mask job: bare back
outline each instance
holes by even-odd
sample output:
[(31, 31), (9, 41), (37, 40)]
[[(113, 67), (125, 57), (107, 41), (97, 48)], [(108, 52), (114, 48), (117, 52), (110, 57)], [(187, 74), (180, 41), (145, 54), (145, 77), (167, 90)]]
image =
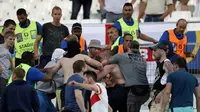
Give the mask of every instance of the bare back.
[(64, 83), (66, 83), (68, 79), (72, 74), (73, 76), (73, 63), (78, 60), (82, 60), (85, 61), (84, 58), (85, 57), (81, 55), (83, 54), (79, 54), (77, 55), (72, 58), (62, 58), (60, 61), (60, 63), (64, 72)]

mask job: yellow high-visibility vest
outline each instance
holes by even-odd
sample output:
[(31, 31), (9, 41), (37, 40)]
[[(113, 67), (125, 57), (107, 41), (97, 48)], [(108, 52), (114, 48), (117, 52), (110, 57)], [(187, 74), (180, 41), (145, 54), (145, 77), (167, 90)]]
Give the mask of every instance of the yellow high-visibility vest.
[(37, 26), (35, 21), (30, 21), (30, 25), (26, 28), (21, 28), (19, 24), (16, 25), (16, 29), (15, 32), (16, 36), (15, 43), (16, 56), (14, 57), (21, 59), (21, 54), (22, 56), (23, 52), (27, 51), (32, 52), (34, 51), (34, 43), (37, 36)]
[(135, 19), (133, 19), (134, 23), (132, 26), (127, 25), (123, 19), (124, 18), (119, 19), (118, 21), (120, 24), (122, 33), (122, 37), (124, 37), (124, 34), (127, 33), (131, 34), (133, 36), (133, 40), (139, 41), (138, 40), (138, 35), (139, 31), (138, 33), (139, 28), (138, 21)]
[[(31, 67), (31, 66), (27, 64), (21, 63), (21, 64), (16, 67), (16, 68), (20, 67), (21, 68), (25, 71), (25, 75), (23, 80), (26, 81), (28, 71)], [(11, 83), (12, 83), (12, 76), (10, 76), (7, 86), (8, 85)], [(36, 84), (34, 84), (34, 88), (36, 88)]]

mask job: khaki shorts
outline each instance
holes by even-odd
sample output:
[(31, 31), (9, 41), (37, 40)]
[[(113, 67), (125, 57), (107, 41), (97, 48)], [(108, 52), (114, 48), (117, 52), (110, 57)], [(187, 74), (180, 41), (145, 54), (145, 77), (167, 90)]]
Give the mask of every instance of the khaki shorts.
[[(160, 103), (157, 104), (156, 105), (155, 100), (153, 100), (151, 101), (150, 112), (160, 112), (161, 109), (162, 99), (161, 99)], [(165, 112), (168, 112), (170, 99), (169, 100), (169, 101), (166, 106)], [(153, 94), (151, 91), (151, 96), (153, 99), (156, 97), (153, 97), (154, 92)]]

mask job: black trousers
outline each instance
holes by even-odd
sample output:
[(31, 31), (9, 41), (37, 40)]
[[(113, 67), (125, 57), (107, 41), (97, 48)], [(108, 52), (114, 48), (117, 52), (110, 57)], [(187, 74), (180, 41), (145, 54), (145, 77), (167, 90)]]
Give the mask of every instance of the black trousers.
[(82, 5), (83, 5), (83, 19), (89, 19), (90, 17), (90, 12), (92, 1), (93, 0), (72, 0), (72, 12), (71, 19), (74, 20), (72, 19), (77, 19), (78, 14)]

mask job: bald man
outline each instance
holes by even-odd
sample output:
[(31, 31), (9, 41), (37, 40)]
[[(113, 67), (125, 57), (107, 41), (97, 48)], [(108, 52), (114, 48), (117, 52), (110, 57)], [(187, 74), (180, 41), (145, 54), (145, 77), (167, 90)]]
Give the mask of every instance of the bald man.
[(168, 30), (164, 32), (159, 41), (161, 42), (162, 41), (168, 41), (172, 44), (169, 47), (169, 51), (172, 51), (170, 52), (169, 52), (167, 57), (171, 60), (174, 60), (172, 59), (173, 57), (173, 52), (184, 58), (189, 57), (194, 57), (194, 55), (190, 53), (186, 52), (185, 51), (187, 43), (187, 37), (184, 33), (187, 27), (187, 21), (184, 19), (179, 19), (176, 24), (176, 28), (174, 29)]
[[(110, 65), (105, 65), (103, 71), (99, 72), (98, 75), (98, 79), (102, 79), (104, 77), (108, 74), (110, 74), (113, 78), (113, 80), (111, 80), (115, 83), (120, 84), (125, 84), (125, 80), (122, 74), (118, 65), (116, 64), (108, 64)], [(101, 61), (108, 60), (112, 55), (112, 54), (111, 50), (103, 50), (100, 55), (101, 59)]]
[[(90, 58), (90, 57), (86, 55), (80, 54), (80, 45), (77, 41), (73, 40), (72, 40), (68, 42), (67, 53), (64, 57), (65, 58), (60, 59), (56, 65), (56, 66), (53, 67), (53, 71), (56, 72), (61, 68), (63, 69), (64, 73), (64, 83), (66, 83), (69, 77), (73, 74), (73, 70), (72, 67), (74, 62), (78, 60), (82, 60), (86, 62), (86, 64), (93, 66), (97, 68), (101, 71), (103, 68), (102, 64), (99, 62)], [(94, 71), (96, 71), (96, 70), (88, 66), (87, 65), (87, 69)]]

